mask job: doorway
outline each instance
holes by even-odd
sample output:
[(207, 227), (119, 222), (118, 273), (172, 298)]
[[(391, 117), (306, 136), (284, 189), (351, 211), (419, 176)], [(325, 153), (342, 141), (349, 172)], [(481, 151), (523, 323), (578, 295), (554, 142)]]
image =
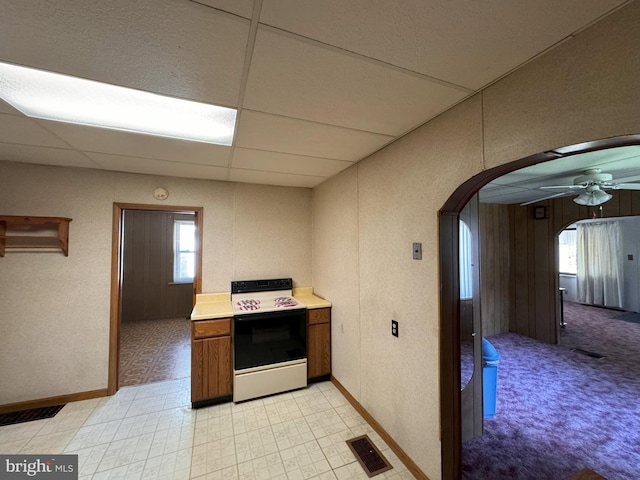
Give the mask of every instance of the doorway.
[[(185, 305), (179, 306), (179, 302), (194, 305), (196, 293), (201, 293), (202, 265), (202, 207), (165, 206), (115, 203), (113, 212), (110, 343), (108, 393), (113, 395), (120, 386), (120, 369), (122, 350), (123, 320), (132, 321), (150, 321), (179, 311), (175, 308), (185, 310)], [(155, 248), (167, 250), (170, 243), (172, 252), (170, 270), (166, 264), (163, 268), (158, 262), (149, 261), (149, 256), (143, 241), (125, 240), (126, 230), (140, 232), (135, 236), (138, 240), (148, 237), (156, 237)], [(175, 238), (181, 232), (187, 232), (190, 226), (195, 230), (195, 241), (193, 245), (175, 249)], [(145, 277), (158, 284), (154, 292), (147, 292), (145, 288), (139, 288), (145, 281)], [(180, 292), (183, 298), (178, 302), (165, 302), (163, 298), (169, 295), (178, 296)], [(193, 276), (192, 282), (184, 282), (185, 271), (190, 269), (194, 271), (186, 273)], [(130, 253), (136, 249), (141, 249), (142, 254), (125, 254), (125, 245)], [(189, 266), (189, 255), (193, 259)], [(181, 291), (188, 287), (189, 292)]]
[[(558, 265), (559, 285), (565, 302), (589, 304), (632, 312), (640, 312), (640, 251), (637, 240), (640, 236), (640, 216), (623, 216), (612, 215), (602, 219), (583, 219), (569, 224), (556, 235), (558, 246)], [(596, 235), (607, 235), (601, 241)]]
[[(459, 236), (459, 223), (463, 209), (475, 194), (485, 185), (491, 181), (513, 171), (547, 161), (581, 153), (623, 146), (640, 144), (640, 135), (631, 135), (577, 145), (534, 155), (482, 172), (461, 185), (447, 201), (439, 213), (439, 235), (441, 292), (440, 297), (440, 340), (441, 438), (442, 478), (453, 479), (460, 479), (462, 475), (462, 428), (461, 371), (460, 367), (461, 357), (461, 322)], [(555, 294), (550, 297), (558, 301)]]

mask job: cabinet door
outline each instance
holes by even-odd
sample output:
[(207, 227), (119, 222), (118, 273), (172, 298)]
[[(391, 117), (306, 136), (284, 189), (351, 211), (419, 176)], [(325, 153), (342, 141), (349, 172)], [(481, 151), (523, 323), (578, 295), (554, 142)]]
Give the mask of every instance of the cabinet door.
[(324, 375), (331, 374), (330, 323), (308, 325), (308, 356), (307, 360), (308, 364), (308, 378), (312, 378)]
[(221, 336), (217, 337), (199, 340), (194, 340), (192, 344), (192, 402), (209, 399), (232, 394), (231, 336)]
[(330, 322), (331, 308), (320, 308), (318, 309), (312, 309), (307, 311), (308, 323), (310, 325), (321, 323), (326, 323)]

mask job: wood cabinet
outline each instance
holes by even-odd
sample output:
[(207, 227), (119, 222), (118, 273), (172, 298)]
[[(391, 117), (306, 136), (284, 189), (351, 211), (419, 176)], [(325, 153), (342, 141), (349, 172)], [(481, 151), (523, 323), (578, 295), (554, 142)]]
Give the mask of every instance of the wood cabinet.
[(307, 309), (307, 356), (308, 380), (323, 380), (329, 377), (331, 373), (331, 308)]
[(203, 406), (230, 400), (232, 393), (232, 351), (231, 318), (192, 321), (191, 399), (193, 409)]
[(73, 219), (62, 217), (40, 217), (18, 216), (0, 216), (0, 257), (4, 257), (7, 249), (19, 249), (23, 250), (40, 249), (51, 249), (60, 250), (68, 257), (69, 223)]

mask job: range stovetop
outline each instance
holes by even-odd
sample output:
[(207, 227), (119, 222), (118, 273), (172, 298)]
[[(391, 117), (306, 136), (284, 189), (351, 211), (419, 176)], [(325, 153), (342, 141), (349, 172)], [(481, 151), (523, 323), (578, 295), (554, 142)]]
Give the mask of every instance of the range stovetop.
[(259, 280), (231, 282), (231, 299), (235, 314), (240, 314), (270, 312), (281, 310), (302, 309), (307, 307), (292, 297), (292, 279), (288, 279)]

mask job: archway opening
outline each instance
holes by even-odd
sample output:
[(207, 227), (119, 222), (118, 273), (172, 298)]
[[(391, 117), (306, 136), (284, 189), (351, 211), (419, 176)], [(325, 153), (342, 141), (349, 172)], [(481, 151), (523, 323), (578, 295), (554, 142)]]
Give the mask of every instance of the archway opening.
[[(541, 153), (482, 172), (461, 185), (448, 200), (439, 213), (441, 300), (440, 324), (441, 330), (440, 344), (441, 412), (442, 468), (443, 478), (461, 479), (462, 457), (462, 414), (460, 389), (461, 381), (460, 360), (461, 356), (460, 341), (461, 330), (460, 319), (460, 264), (459, 251), (460, 247), (459, 226), (460, 214), (467, 203), (484, 186), (493, 180), (520, 169), (555, 159), (563, 159), (581, 154), (620, 147), (640, 144), (640, 135), (631, 135), (581, 144)], [(535, 205), (525, 210), (535, 216)], [(557, 289), (557, 281), (553, 288)]]

